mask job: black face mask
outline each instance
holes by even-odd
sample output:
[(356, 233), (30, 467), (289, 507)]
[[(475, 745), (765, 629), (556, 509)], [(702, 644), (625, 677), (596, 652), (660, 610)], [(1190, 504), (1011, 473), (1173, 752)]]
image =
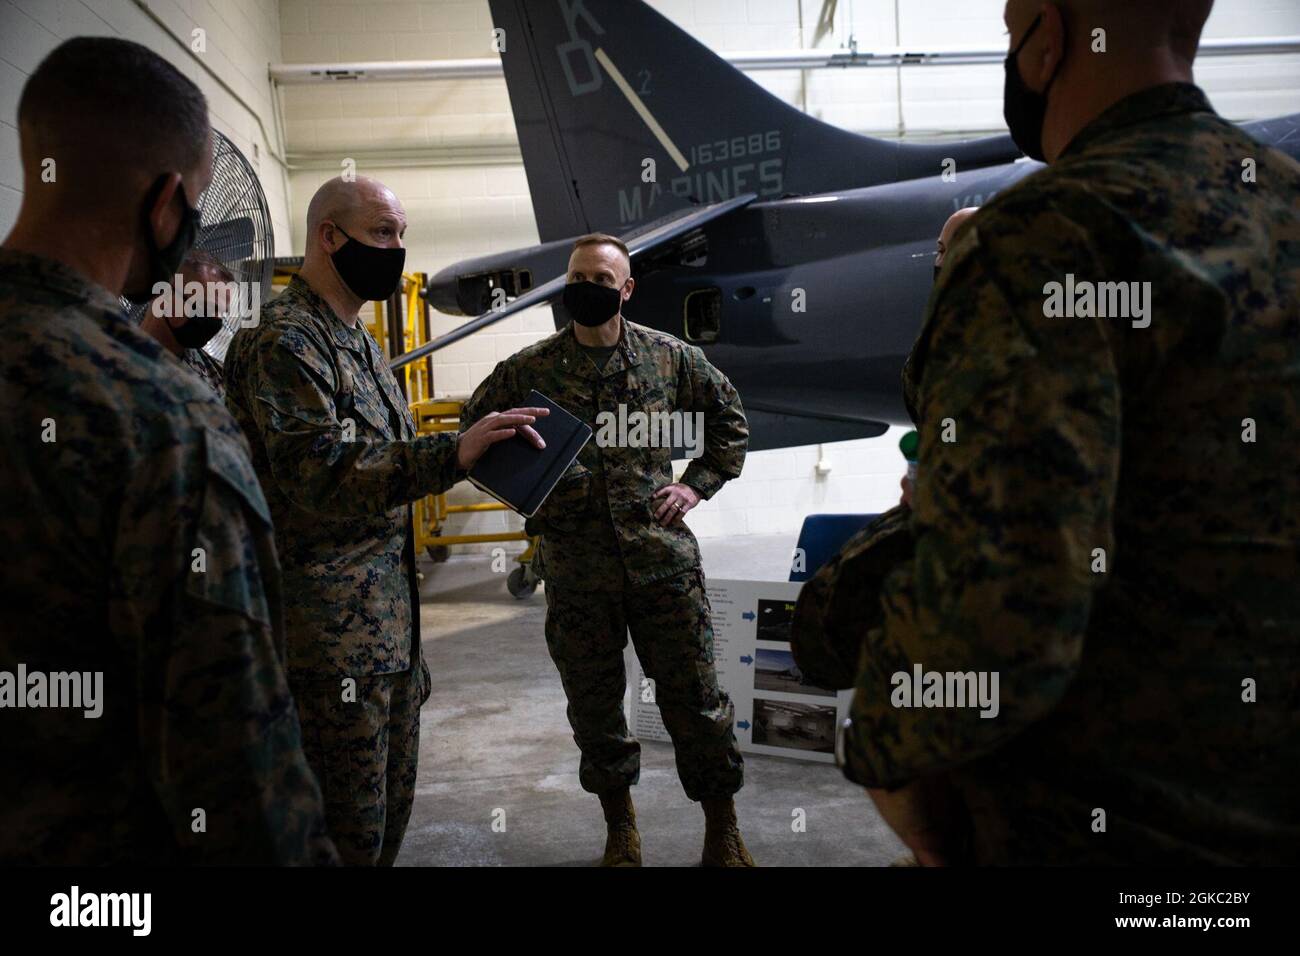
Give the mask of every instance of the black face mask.
[(1043, 18), (1040, 13), (1018, 46), (1008, 56), (1005, 62), (1004, 117), (1017, 147), (1028, 157), (1041, 162), (1046, 161), (1042, 146), (1042, 137), (1047, 107), (1047, 97), (1064, 61), (1059, 62), (1047, 85), (1041, 93), (1035, 92), (1026, 86), (1018, 66), (1018, 56), (1041, 23)]
[(148, 192), (142, 212), (144, 234), (149, 256), (149, 274), (144, 289), (124, 290), (124, 296), (134, 304), (139, 305), (149, 302), (153, 297), (153, 287), (160, 282), (171, 284), (186, 254), (194, 244), (201, 221), (201, 212), (189, 206), (183, 183), (178, 186), (178, 191), (185, 209), (182, 220), (172, 241), (166, 247), (158, 248), (150, 220), (150, 211), (166, 181), (165, 173)]
[(201, 348), (215, 336), (224, 327), (221, 317), (191, 316), (185, 319), (184, 323), (178, 327), (172, 324), (170, 319), (166, 320), (174, 338), (181, 347), (187, 349), (194, 349)]
[(330, 256), (340, 277), (353, 294), (364, 300), (373, 301), (387, 300), (394, 294), (401, 279), (407, 251), (403, 248), (391, 248), (371, 246), (354, 239), (335, 224), (335, 228), (347, 238), (346, 242)]
[(619, 312), (621, 304), (621, 290), (588, 281), (567, 283), (563, 295), (563, 304), (576, 323), (588, 327), (595, 327), (603, 324), (612, 318)]
[(934, 267), (934, 282), (937, 283), (942, 271), (942, 266), (936, 264)]

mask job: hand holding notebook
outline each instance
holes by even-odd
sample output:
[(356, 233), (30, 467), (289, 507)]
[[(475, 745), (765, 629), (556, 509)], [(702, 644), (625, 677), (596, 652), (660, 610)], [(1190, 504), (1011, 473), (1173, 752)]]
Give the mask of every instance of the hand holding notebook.
[(534, 389), (526, 399), (526, 407), (549, 410), (549, 414), (537, 417), (534, 428), (546, 445), (540, 449), (520, 435), (492, 444), (469, 471), (469, 481), (525, 517), (533, 517), (593, 434), (592, 428)]
[(457, 465), (462, 469), (472, 469), (478, 460), (495, 444), (521, 435), (536, 448), (545, 448), (545, 443), (533, 426), (535, 419), (549, 415), (549, 408), (539, 407), (519, 407), (497, 414), (486, 415), (468, 428), (460, 437), (457, 450)]

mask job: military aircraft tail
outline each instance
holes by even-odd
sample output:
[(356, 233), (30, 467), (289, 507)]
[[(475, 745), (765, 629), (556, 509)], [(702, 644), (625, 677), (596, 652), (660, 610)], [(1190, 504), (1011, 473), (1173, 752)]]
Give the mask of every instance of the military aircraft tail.
[(685, 206), (724, 201), (751, 191), (764, 199), (856, 188), (938, 174), (949, 157), (963, 170), (1008, 162), (1020, 155), (1007, 136), (940, 146), (901, 145), (851, 133), (810, 117), (777, 98), (640, 0), (490, 0), (491, 13), (504, 45), (502, 60), (542, 242), (598, 230), (624, 234)]

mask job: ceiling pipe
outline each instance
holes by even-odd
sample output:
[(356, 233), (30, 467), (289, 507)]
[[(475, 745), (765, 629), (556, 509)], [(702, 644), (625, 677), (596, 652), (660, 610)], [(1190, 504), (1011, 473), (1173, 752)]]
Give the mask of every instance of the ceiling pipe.
[[(783, 50), (720, 53), (733, 66), (747, 71), (840, 68), (894, 68), (902, 66), (939, 66), (1003, 64), (1007, 50), (976, 47), (936, 47), (925, 51), (896, 47), (877, 50)], [(394, 82), (497, 77), (503, 75), (500, 58), (490, 57), (465, 59), (283, 64), (272, 64), (270, 74), (275, 82), (286, 85), (338, 82)], [(1198, 57), (1292, 54), (1300, 52), (1300, 36), (1241, 38), (1201, 41)]]

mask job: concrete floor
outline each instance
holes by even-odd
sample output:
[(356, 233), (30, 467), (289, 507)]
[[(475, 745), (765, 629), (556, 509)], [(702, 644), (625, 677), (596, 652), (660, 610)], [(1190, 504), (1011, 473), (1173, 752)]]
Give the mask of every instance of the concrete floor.
[[(422, 711), (420, 765), (414, 809), (398, 866), (548, 865), (581, 866), (596, 864), (603, 850), (604, 830), (597, 798), (581, 790), (577, 778), (578, 752), (565, 716), (565, 698), (543, 638), (545, 599), (541, 590), (524, 601), (511, 597), (487, 555), (454, 555), (443, 565), (421, 561), (424, 648), (433, 679), (432, 696)], [(745, 786), (736, 799), (744, 839), (759, 865), (887, 865), (905, 850), (880, 820), (866, 796), (834, 767), (747, 753)], [(640, 784), (633, 789), (646, 866), (697, 865), (703, 838), (703, 815), (679, 787), (670, 744), (643, 740)], [(785, 536), (753, 536), (702, 541), (706, 574), (719, 578), (784, 579), (793, 542)], [(803, 809), (807, 832), (792, 832), (795, 808)]]

